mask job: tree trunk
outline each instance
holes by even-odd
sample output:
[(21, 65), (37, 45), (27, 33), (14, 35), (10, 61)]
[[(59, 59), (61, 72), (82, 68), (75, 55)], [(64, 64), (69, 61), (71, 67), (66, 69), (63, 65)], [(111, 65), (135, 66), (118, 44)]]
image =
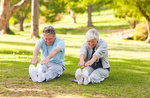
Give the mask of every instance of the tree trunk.
[(146, 24), (147, 22), (147, 30), (148, 36), (146, 40), (147, 43), (150, 43), (150, 22), (147, 20)]
[(25, 13), (21, 11), (19, 15), (19, 13), (17, 13), (17, 18), (20, 25), (20, 31), (24, 31), (23, 26), (24, 21), (27, 15), (26, 13), (24, 14)]
[(20, 31), (24, 31), (23, 26), (24, 18), (21, 18), (19, 22), (20, 26)]
[[(2, 34), (6, 34), (6, 31), (9, 25), (8, 26), (8, 22), (10, 15), (9, 11), (10, 13), (10, 0), (1, 0), (1, 4), (0, 8), (1, 6), (0, 10), (1, 8), (0, 13), (0, 33)], [(7, 12), (8, 12), (8, 13), (7, 14)]]
[(139, 22), (136, 20), (135, 19), (132, 23), (132, 21), (128, 21), (130, 25), (130, 26), (133, 30)]
[(39, 5), (38, 0), (32, 0), (31, 13), (31, 32), (30, 36), (31, 38), (36, 39), (36, 37), (39, 37)]
[(75, 24), (76, 22), (76, 18), (75, 13), (71, 10), (70, 9), (70, 14), (73, 19), (73, 23)]
[(18, 3), (15, 5), (11, 6), (10, 4), (10, 0), (1, 0), (0, 10), (1, 8), (0, 13), (0, 33), (2, 34), (6, 34), (6, 31), (10, 31), (9, 26), (9, 20), (13, 14), (17, 12), (26, 6), (27, 4), (30, 0), (22, 0)]
[(88, 23), (87, 27), (92, 27), (93, 26), (92, 23), (92, 6), (94, 5), (90, 4), (89, 4), (87, 9), (88, 13)]

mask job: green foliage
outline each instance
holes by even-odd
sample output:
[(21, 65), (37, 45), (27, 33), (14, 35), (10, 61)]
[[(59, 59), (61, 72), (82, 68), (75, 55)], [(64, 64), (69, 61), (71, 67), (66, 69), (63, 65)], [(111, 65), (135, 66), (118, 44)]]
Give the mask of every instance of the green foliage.
[(61, 17), (59, 19), (55, 19), (57, 18), (57, 15), (59, 18), (58, 14), (59, 16), (61, 12), (62, 14), (65, 10), (64, 6), (65, 8), (65, 6), (64, 2), (61, 0), (46, 0), (48, 1), (44, 0), (46, 1), (42, 0), (39, 0), (40, 7), (39, 11), (40, 9), (40, 16), (45, 17), (45, 22), (54, 22), (60, 19)]
[(86, 7), (83, 2), (82, 0), (64, 0), (64, 2), (66, 5), (67, 12), (69, 10), (71, 10), (75, 13), (84, 13), (86, 11)]
[(150, 19), (150, 10), (149, 12), (150, 6), (150, 1), (148, 0), (133, 0), (135, 1), (129, 0), (118, 0), (120, 1), (116, 0), (113, 0), (113, 7), (115, 8), (116, 14), (117, 17), (122, 18), (128, 19), (131, 18), (133, 20), (139, 20), (143, 17), (145, 17), (145, 19), (150, 20), (149, 17)]
[[(26, 7), (13, 15), (10, 20), (9, 23), (12, 24), (17, 24), (23, 19), (27, 19), (29, 24), (30, 20), (31, 20), (31, 1), (28, 5), (27, 3), (27, 7)], [(17, 4), (17, 3), (21, 1), (19, 0), (11, 0), (11, 5)]]
[(112, 0), (98, 0), (96, 4), (94, 4), (93, 9), (93, 11), (101, 11), (101, 10), (110, 8), (110, 3), (111, 5)]

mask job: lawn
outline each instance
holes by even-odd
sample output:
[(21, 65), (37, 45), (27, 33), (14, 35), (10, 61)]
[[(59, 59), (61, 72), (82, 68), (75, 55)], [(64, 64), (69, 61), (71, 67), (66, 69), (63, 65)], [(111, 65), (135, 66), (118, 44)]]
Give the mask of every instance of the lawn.
[[(30, 64), (30, 61), (32, 57), (32, 53), (36, 41), (31, 40), (27, 39), (29, 35), (30, 31), (30, 27), (25, 27), (25, 32), (20, 32), (16, 30), (17, 26), (11, 26), (16, 35), (0, 35), (0, 97), (58, 97), (85, 98), (94, 97), (101, 98), (99, 97), (106, 98), (111, 98), (109, 97), (118, 98), (122, 97), (133, 98), (148, 98), (150, 95), (150, 51), (150, 44), (140, 41), (125, 40), (121, 39), (113, 38), (106, 36), (111, 32), (105, 32), (104, 29), (118, 29), (123, 28), (121, 29), (128, 28), (127, 23), (123, 20), (117, 19), (111, 14), (112, 10), (108, 10), (101, 12), (100, 17), (98, 13), (94, 13), (93, 19), (95, 27), (100, 33), (100, 37), (105, 40), (108, 44), (109, 57), (109, 61), (111, 66), (110, 76), (104, 81), (100, 83), (96, 84), (83, 85), (79, 85), (76, 83), (71, 82), (71, 80), (75, 79), (74, 76), (75, 70), (80, 67), (78, 66), (79, 58), (80, 47), (85, 41), (85, 34), (87, 30), (86, 25), (85, 19), (81, 17), (82, 15), (80, 15), (78, 21), (82, 20), (76, 24), (72, 24), (66, 21), (66, 19), (71, 20), (67, 15), (60, 21), (53, 24), (56, 28), (57, 36), (61, 37), (65, 42), (66, 49), (65, 56), (65, 61), (66, 69), (61, 77), (48, 82), (42, 83), (34, 83), (28, 79), (28, 68)], [(40, 36), (42, 36), (42, 30), (45, 25), (41, 24), (40, 27)], [(101, 17), (105, 17), (105, 14), (108, 19), (104, 19)]]

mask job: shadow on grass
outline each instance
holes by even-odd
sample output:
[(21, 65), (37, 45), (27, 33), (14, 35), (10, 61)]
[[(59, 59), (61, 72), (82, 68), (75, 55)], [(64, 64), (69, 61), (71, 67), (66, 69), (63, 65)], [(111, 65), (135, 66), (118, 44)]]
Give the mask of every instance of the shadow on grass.
[(0, 50), (0, 53), (3, 54), (12, 54), (13, 55), (17, 54), (21, 55), (26, 54), (33, 54), (33, 51), (24, 50), (20, 49), (15, 49), (13, 50)]
[(87, 31), (88, 30), (83, 30), (75, 28), (56, 28), (57, 35), (58, 34), (65, 34), (78, 35), (84, 35)]
[[(94, 84), (90, 84), (87, 86), (83, 85), (79, 85), (76, 83), (71, 82), (72, 79), (75, 79), (74, 74), (77, 68), (80, 68), (77, 66), (79, 59), (79, 57), (77, 57), (66, 55), (65, 58), (66, 69), (61, 77), (44, 83), (32, 83), (34, 82), (28, 80), (28, 68), (29, 62), (13, 61), (1, 61), (0, 63), (1, 69), (0, 69), (2, 73), (1, 74), (1, 84), (6, 84), (2, 86), (4, 88), (0, 90), (1, 96), (7, 97), (11, 95), (16, 97), (27, 96), (49, 97), (57, 95), (73, 95), (85, 97), (91, 97), (97, 95), (99, 98), (101, 95), (106, 96), (116, 96), (114, 95), (119, 94), (118, 96), (123, 93), (115, 93), (114, 90), (121, 91), (125, 89), (128, 89), (125, 87), (130, 86), (135, 92), (137, 87), (143, 88), (144, 87), (146, 91), (148, 82), (147, 80), (150, 74), (150, 69), (149, 67), (150, 61), (143, 61), (136, 59), (125, 59), (119, 58), (121, 59), (115, 58), (111, 58), (109, 59), (111, 67), (110, 77), (108, 78), (104, 81), (100, 83)], [(130, 93), (130, 91), (126, 90), (125, 94)], [(36, 89), (39, 91), (34, 91), (34, 89)], [(11, 71), (7, 70), (8, 69), (13, 70)], [(21, 92), (22, 89), (27, 89), (22, 91)], [(14, 89), (15, 90), (10, 90), (10, 89)], [(139, 89), (137, 90), (141, 90), (143, 89)], [(3, 72), (5, 70), (7, 71)], [(8, 90), (4, 90), (4, 89), (6, 89)]]
[(36, 44), (34, 43), (29, 43), (23, 42), (19, 42), (7, 41), (0, 41), (0, 43), (5, 44), (12, 45), (25, 46), (34, 46)]
[(128, 29), (129, 28), (128, 25), (108, 25), (106, 26), (93, 26), (97, 29), (104, 29), (109, 30), (107, 29), (111, 30), (124, 29)]
[[(114, 50), (119, 52), (120, 51), (125, 51), (138, 52), (142, 52), (140, 51), (146, 52), (150, 52), (149, 48), (145, 46), (146, 47), (143, 47), (139, 45), (126, 44), (116, 43), (114, 44), (116, 45), (111, 46), (111, 43), (109, 46), (109, 50)], [(127, 41), (127, 43), (128, 43), (128, 42)]]

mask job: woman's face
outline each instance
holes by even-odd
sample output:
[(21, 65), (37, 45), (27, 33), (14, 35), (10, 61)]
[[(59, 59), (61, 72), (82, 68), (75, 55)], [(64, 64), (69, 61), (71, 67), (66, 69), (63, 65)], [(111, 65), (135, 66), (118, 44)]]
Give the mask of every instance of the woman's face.
[(47, 34), (49, 35), (44, 35), (45, 41), (45, 43), (49, 46), (53, 44), (55, 40), (55, 38), (53, 34)]
[(95, 48), (98, 41), (96, 38), (95, 39), (89, 40), (87, 41), (89, 46), (92, 48)]

